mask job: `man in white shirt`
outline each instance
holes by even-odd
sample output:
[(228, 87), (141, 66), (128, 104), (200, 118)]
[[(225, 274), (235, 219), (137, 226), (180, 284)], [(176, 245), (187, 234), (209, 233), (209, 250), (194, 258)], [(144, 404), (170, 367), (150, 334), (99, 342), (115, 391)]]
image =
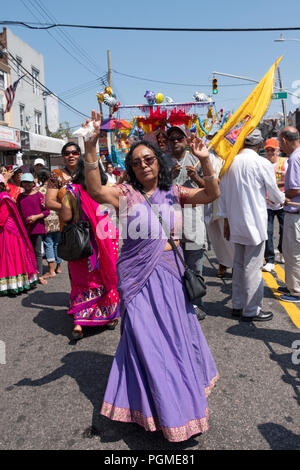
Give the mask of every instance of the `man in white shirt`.
[(257, 153), (263, 141), (260, 130), (256, 129), (245, 139), (244, 147), (235, 158), (230, 167), (221, 179), (220, 187), (221, 193), (219, 204), (219, 215), (225, 218), (224, 227), (224, 234), (226, 239), (231, 240), (234, 244), (234, 256), (232, 286), (232, 315), (238, 317), (245, 321), (267, 321), (272, 319), (273, 313), (265, 313), (261, 310), (263, 299), (263, 288), (262, 270), (267, 229), (266, 191), (268, 193), (268, 198), (275, 203), (284, 204), (285, 196), (278, 188), (272, 164), (266, 159), (260, 157)]
[(107, 184), (110, 185), (116, 184), (117, 183), (117, 179), (115, 174), (112, 172), (114, 172), (114, 168), (112, 164), (110, 163), (107, 164), (107, 169), (106, 174), (108, 178)]

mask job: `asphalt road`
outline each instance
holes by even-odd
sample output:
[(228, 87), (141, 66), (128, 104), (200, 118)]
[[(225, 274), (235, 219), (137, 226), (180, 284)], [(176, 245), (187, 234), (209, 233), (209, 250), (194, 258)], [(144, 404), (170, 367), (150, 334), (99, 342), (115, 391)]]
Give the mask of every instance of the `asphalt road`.
[(114, 332), (100, 328), (87, 330), (84, 339), (76, 343), (70, 339), (73, 325), (72, 318), (66, 315), (70, 286), (65, 263), (62, 274), (27, 294), (12, 298), (0, 298), (1, 313), (0, 350), (5, 346), (5, 364), (0, 364), (1, 390), (1, 400), (0, 449), (85, 450), (161, 450), (180, 451), (184, 450), (273, 449), (300, 449), (300, 366), (292, 358), (294, 341), (300, 340), (299, 330), (269, 288), (265, 286), (265, 309), (274, 312), (274, 320), (259, 324), (240, 323), (230, 315), (231, 278), (220, 280), (215, 275), (217, 265), (212, 251), (208, 251), (205, 260), (205, 275), (209, 291), (205, 298), (206, 318), (201, 323), (219, 371), (220, 380), (209, 398), (210, 418), (210, 430), (183, 443), (175, 444), (168, 443), (159, 432), (151, 433), (134, 424), (112, 422), (99, 414), (108, 376), (120, 335), (120, 325)]

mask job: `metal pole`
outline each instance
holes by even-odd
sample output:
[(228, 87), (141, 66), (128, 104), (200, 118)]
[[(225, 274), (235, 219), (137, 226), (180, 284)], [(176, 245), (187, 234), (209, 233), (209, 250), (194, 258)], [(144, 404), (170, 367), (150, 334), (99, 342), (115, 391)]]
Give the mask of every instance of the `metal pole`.
[[(286, 108), (284, 99), (282, 99), (282, 107), (284, 119), (284, 126), (287, 126), (287, 123)], [(279, 66), (277, 69), (278, 73), (279, 84), (281, 89), (281, 91), (283, 91), (281, 75)]]
[(108, 82), (110, 87), (112, 87), (112, 78), (111, 61), (111, 54), (109, 49), (107, 52), (108, 74)]
[[(111, 57), (110, 50), (107, 50), (107, 55), (108, 75), (108, 82), (110, 87), (112, 88), (112, 78), (111, 61)], [(107, 137), (108, 149), (110, 156), (112, 150), (111, 148), (114, 143), (113, 132), (107, 132)], [(111, 118), (113, 113), (113, 109), (111, 106), (109, 109), (109, 118)]]
[(216, 72), (212, 72), (213, 75), (218, 75), (230, 77), (244, 80), (253, 82), (255, 83), (259, 83), (259, 81), (246, 77), (239, 76), (230, 74)]
[[(229, 74), (216, 72), (212, 72), (212, 73), (217, 75), (230, 77), (250, 81), (257, 83), (259, 83), (259, 81), (255, 80), (250, 78), (233, 75)], [(300, 98), (300, 96), (288, 90), (283, 89), (279, 87), (274, 86), (273, 88), (277, 90), (283, 91), (287, 93), (289, 95), (294, 96), (298, 98)]]

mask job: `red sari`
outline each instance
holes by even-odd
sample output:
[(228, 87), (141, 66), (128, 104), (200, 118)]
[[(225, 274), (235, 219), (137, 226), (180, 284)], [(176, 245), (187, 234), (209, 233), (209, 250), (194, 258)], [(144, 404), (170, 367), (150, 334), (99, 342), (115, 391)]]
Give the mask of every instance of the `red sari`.
[[(67, 313), (73, 315), (75, 325), (97, 326), (105, 324), (119, 318), (119, 295), (116, 289), (117, 285), (116, 263), (118, 255), (118, 233), (111, 220), (107, 215), (101, 214), (98, 204), (92, 200), (86, 191), (79, 185), (72, 184), (67, 186), (67, 190), (72, 194), (75, 200), (78, 189), (80, 192), (80, 197), (83, 214), (85, 219), (90, 221), (91, 229), (91, 245), (93, 249), (93, 253), (90, 258), (69, 262), (69, 267), (71, 282), (70, 309)], [(104, 232), (115, 233), (117, 238), (109, 236), (105, 237), (101, 236)]]

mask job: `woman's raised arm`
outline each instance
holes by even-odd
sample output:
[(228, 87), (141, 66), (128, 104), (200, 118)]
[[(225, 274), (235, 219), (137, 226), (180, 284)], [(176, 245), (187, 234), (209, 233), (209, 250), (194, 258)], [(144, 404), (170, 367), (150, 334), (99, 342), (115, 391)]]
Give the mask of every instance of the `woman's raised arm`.
[(204, 187), (203, 189), (190, 189), (188, 195), (185, 200), (185, 204), (190, 204), (194, 206), (198, 204), (206, 204), (212, 202), (220, 196), (220, 191), (218, 182), (218, 178), (216, 176), (209, 157), (209, 152), (207, 148), (204, 144), (202, 140), (192, 135), (189, 139), (189, 145), (192, 153), (199, 159), (202, 169), (203, 173)]
[(119, 191), (118, 187), (108, 187), (102, 185), (98, 165), (98, 161), (96, 151), (96, 144), (99, 137), (101, 122), (100, 113), (92, 110), (91, 116), (91, 120), (87, 119), (86, 123), (82, 126), (86, 127), (92, 123), (94, 130), (92, 135), (89, 140), (85, 141), (85, 176), (87, 191), (91, 198), (100, 204), (109, 204), (117, 208), (119, 207)]

